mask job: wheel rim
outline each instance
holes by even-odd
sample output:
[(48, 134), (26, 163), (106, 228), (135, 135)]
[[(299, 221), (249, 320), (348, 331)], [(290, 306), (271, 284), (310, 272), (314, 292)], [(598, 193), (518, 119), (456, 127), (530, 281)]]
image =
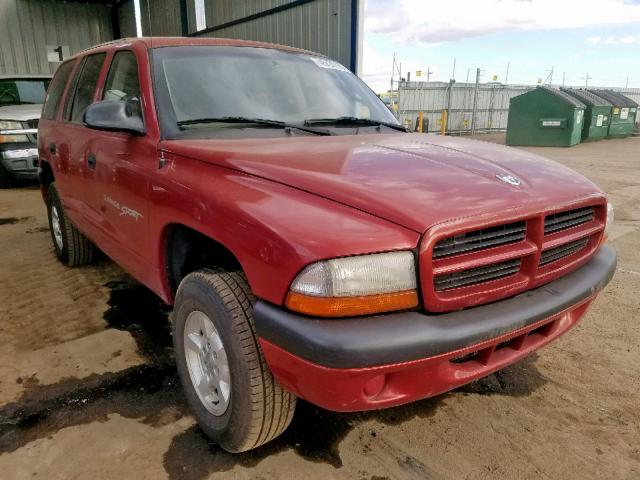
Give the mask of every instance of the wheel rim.
[(51, 211), (51, 221), (53, 233), (56, 245), (61, 252), (63, 249), (63, 244), (62, 231), (60, 223), (60, 218), (56, 206), (52, 206)]
[(227, 409), (230, 401), (231, 388), (230, 381), (230, 373), (227, 355), (221, 338), (213, 323), (206, 314), (200, 311), (194, 311), (189, 314), (185, 323), (184, 338), (185, 356), (191, 382), (201, 402), (209, 412), (216, 416), (223, 415)]

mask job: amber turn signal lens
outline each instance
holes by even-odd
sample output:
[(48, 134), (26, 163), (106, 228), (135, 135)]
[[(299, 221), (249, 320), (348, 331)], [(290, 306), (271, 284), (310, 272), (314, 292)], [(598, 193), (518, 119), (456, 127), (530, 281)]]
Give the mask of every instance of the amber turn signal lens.
[(341, 317), (365, 315), (417, 308), (419, 302), (416, 290), (407, 291), (354, 297), (319, 297), (306, 295), (295, 292), (289, 292), (286, 301), (286, 306), (291, 310), (308, 315), (324, 317)]

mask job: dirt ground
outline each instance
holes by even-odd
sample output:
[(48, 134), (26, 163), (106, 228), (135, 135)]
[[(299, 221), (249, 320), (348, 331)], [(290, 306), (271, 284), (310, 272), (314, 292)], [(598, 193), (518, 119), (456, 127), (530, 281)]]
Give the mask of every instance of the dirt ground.
[[(172, 364), (166, 307), (104, 257), (87, 269), (67, 269), (55, 261), (39, 190), (29, 187), (0, 191), (0, 478), (5, 479), (130, 479), (277, 479), (281, 478), (382, 480), (387, 479), (517, 479), (639, 479), (640, 471), (640, 137), (579, 145), (570, 149), (528, 149), (557, 160), (581, 172), (605, 189), (616, 207), (616, 224), (611, 240), (620, 255), (616, 276), (584, 320), (563, 338), (516, 365), (457, 391), (407, 406), (366, 414), (334, 414), (300, 402), (291, 427), (281, 438), (255, 451), (236, 456), (225, 453), (200, 434), (185, 406)], [(502, 142), (502, 136), (484, 136), (485, 140)]]

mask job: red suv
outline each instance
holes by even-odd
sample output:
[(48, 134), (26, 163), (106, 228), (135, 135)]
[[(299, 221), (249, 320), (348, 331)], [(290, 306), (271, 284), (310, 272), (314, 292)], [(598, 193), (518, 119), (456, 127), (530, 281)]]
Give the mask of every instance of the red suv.
[(334, 411), (356, 411), (388, 407), (443, 393), (517, 361), (571, 329), (615, 272), (616, 253), (604, 244), (613, 216), (603, 192), (582, 176), (558, 164), (519, 150), (472, 140), (407, 133), (376, 95), (344, 66), (314, 53), (276, 45), (217, 39), (142, 38), (121, 40), (84, 51), (62, 64), (51, 83), (39, 128), (40, 179), (56, 254), (69, 267), (90, 263), (95, 245), (174, 308), (172, 316), (175, 358), (187, 399), (202, 429), (224, 448), (237, 453), (261, 445), (281, 433), (291, 421), (297, 397)]

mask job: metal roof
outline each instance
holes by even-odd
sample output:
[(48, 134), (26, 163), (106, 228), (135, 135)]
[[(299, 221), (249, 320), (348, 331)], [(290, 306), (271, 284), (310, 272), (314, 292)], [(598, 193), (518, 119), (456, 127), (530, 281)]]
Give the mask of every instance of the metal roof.
[(0, 74), (0, 80), (26, 80), (51, 79), (53, 75), (40, 75), (28, 74), (24, 75), (18, 74), (12, 74), (8, 75), (4, 74)]
[(577, 108), (586, 108), (585, 104), (576, 98), (572, 96), (567, 93), (556, 88), (544, 86), (539, 86), (538, 88), (543, 90), (562, 99), (567, 103)]
[(611, 90), (588, 90), (592, 93), (610, 102), (613, 106), (620, 107), (638, 107), (639, 105), (634, 101), (622, 94)]
[(567, 88), (561, 87), (561, 91), (565, 92), (572, 96), (576, 98), (587, 105), (596, 106), (611, 107), (612, 103), (605, 99), (586, 90), (582, 89), (577, 89)]

